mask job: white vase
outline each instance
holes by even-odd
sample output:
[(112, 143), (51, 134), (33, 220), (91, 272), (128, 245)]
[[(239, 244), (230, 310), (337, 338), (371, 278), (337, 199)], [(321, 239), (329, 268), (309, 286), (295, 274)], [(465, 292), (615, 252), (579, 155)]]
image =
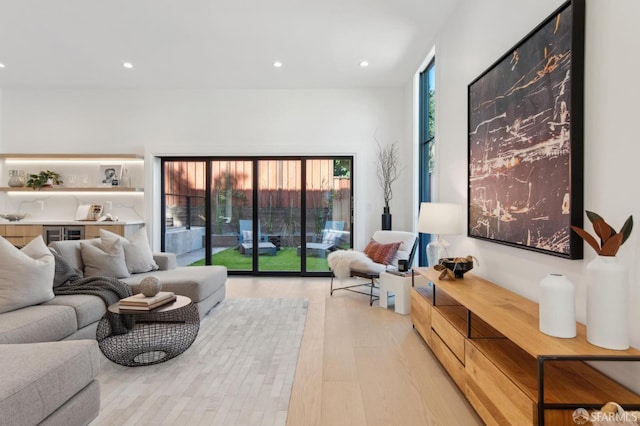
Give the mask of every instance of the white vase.
[(539, 328), (541, 332), (551, 336), (563, 338), (572, 338), (576, 336), (575, 303), (575, 289), (573, 284), (562, 274), (548, 274), (540, 283), (539, 320)]
[(587, 264), (587, 339), (590, 343), (607, 349), (624, 350), (629, 348), (628, 315), (628, 296), (629, 286), (627, 269), (618, 260), (615, 256), (599, 256)]

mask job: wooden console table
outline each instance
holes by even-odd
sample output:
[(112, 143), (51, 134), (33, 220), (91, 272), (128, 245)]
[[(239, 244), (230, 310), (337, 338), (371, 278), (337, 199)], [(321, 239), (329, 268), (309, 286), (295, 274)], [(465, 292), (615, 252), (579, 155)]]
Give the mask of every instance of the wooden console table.
[(439, 273), (431, 268), (414, 268), (415, 272), (429, 279), (429, 285), (413, 287), (411, 294), (411, 316), (414, 326), (486, 424), (573, 424), (572, 413), (577, 408), (599, 408), (608, 401), (615, 401), (627, 409), (640, 410), (640, 396), (588, 365), (585, 361), (640, 361), (640, 351), (635, 349), (622, 351), (605, 349), (587, 343), (585, 326), (577, 323), (577, 337), (569, 339), (551, 337), (539, 331), (538, 304), (470, 273), (455, 281), (439, 280)]

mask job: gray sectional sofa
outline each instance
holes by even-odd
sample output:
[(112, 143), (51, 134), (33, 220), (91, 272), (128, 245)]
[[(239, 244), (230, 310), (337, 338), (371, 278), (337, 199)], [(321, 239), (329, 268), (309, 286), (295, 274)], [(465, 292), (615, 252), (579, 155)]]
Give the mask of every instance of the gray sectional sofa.
[[(134, 273), (128, 277), (119, 279), (128, 284), (134, 293), (138, 293), (138, 287), (143, 278), (150, 276), (156, 276), (162, 284), (162, 291), (171, 291), (177, 294), (189, 297), (198, 307), (202, 319), (212, 308), (225, 298), (226, 291), (227, 269), (222, 266), (199, 266), (177, 267), (175, 253), (154, 253), (153, 258), (160, 269), (141, 273)], [(68, 263), (75, 268), (82, 271), (85, 267), (81, 251), (82, 242), (95, 244), (99, 239), (87, 240), (62, 241), (52, 242), (49, 247), (61, 254)]]
[(49, 342), (0, 345), (0, 425), (22, 426), (39, 424), (67, 426), (87, 424), (97, 416), (100, 408), (100, 387), (96, 378), (100, 369), (101, 356), (96, 340), (78, 340), (66, 342)]
[[(106, 360), (99, 351), (95, 336), (98, 322), (107, 310), (101, 298), (92, 295), (78, 294), (74, 295), (58, 295), (45, 302), (6, 312), (0, 313), (0, 418), (0, 424), (21, 425), (45, 424), (50, 425), (86, 425), (98, 415), (100, 401), (98, 376), (100, 363)], [(186, 296), (197, 304), (202, 319), (213, 307), (225, 298), (227, 270), (221, 266), (177, 267), (175, 255), (167, 252), (152, 255), (159, 269), (143, 273), (136, 273), (121, 280), (127, 283), (135, 294), (142, 279), (147, 276), (155, 276), (161, 281), (163, 290)], [(82, 241), (94, 244), (96, 240), (64, 241), (51, 243), (49, 248), (61, 255), (72, 266), (82, 271), (85, 267), (80, 250)]]

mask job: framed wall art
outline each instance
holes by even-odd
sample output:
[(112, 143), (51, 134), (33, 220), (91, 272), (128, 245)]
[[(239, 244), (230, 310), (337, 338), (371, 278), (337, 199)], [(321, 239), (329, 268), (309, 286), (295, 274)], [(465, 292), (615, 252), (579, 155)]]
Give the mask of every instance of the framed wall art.
[(99, 172), (99, 185), (104, 186), (113, 186), (115, 181), (116, 186), (120, 178), (122, 169), (122, 165), (118, 164), (119, 165), (100, 165)]
[(572, 259), (582, 258), (583, 241), (571, 230), (570, 225), (583, 226), (583, 106), (584, 0), (572, 0), (565, 3), (525, 37), (468, 86), (468, 236)]

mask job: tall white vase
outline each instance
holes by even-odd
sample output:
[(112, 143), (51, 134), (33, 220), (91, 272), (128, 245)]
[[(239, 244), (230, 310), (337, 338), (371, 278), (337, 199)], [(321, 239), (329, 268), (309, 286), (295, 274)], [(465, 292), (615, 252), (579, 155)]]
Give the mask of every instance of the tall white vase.
[(629, 348), (628, 313), (628, 296), (629, 286), (627, 269), (618, 260), (615, 256), (599, 256), (587, 264), (587, 339), (590, 343), (607, 349), (624, 350)]
[(539, 320), (539, 329), (544, 333), (555, 337), (566, 338), (572, 338), (576, 336), (575, 303), (575, 289), (572, 283), (562, 274), (548, 274), (540, 283)]

